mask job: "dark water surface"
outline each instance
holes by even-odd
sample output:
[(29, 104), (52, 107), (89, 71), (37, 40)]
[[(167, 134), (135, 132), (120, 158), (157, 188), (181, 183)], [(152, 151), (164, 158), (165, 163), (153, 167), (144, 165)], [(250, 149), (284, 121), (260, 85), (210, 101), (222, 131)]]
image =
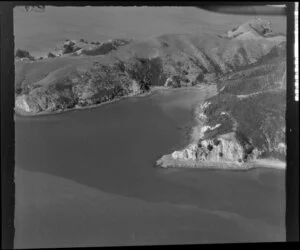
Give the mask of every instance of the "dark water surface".
[[(144, 210), (139, 211), (139, 219), (131, 216), (130, 212), (116, 212), (111, 216), (115, 221), (118, 215), (120, 226), (114, 232), (118, 231), (119, 238), (110, 238), (109, 227), (115, 225), (110, 221), (101, 235), (105, 238), (101, 240), (100, 233), (93, 238), (94, 229), (81, 241), (74, 239), (74, 227), (69, 233), (70, 240), (74, 245), (95, 244), (134, 244), (124, 236), (129, 229), (121, 227), (129, 222), (122, 222), (127, 218), (135, 229), (147, 228), (147, 224), (137, 225), (138, 221), (147, 220), (149, 230), (139, 236), (140, 244), (151, 244), (188, 242), (192, 243), (230, 241), (280, 241), (285, 239), (284, 221), (285, 207), (285, 172), (280, 170), (260, 169), (243, 172), (198, 170), (194, 169), (169, 169), (165, 170), (154, 167), (155, 162), (162, 154), (169, 153), (185, 143), (186, 137), (186, 127), (191, 126), (192, 107), (208, 95), (206, 91), (177, 90), (179, 91), (161, 93), (141, 98), (132, 98), (88, 110), (67, 112), (63, 114), (35, 117), (16, 117), (16, 167), (33, 173), (42, 173), (67, 179), (110, 195), (117, 195), (127, 199), (133, 210), (138, 207), (131, 199), (146, 202)], [(28, 205), (23, 194), (21, 208), (16, 208), (21, 218), (17, 245), (22, 246), (21, 238), (26, 246), (35, 246), (33, 241), (38, 241), (37, 245), (60, 246), (71, 244), (62, 242), (68, 238), (68, 233), (59, 231), (53, 221), (66, 225), (78, 222), (84, 228), (86, 223), (93, 224), (93, 222), (79, 222), (79, 217), (68, 219), (68, 213), (72, 214), (72, 205), (64, 200), (64, 205), (68, 212), (56, 214), (50, 223), (38, 218), (47, 217), (47, 206)], [(221, 217), (238, 226), (239, 230), (230, 230), (226, 224), (217, 222)], [(195, 213), (198, 208), (215, 213), (211, 218), (207, 215), (201, 217)], [(164, 214), (157, 204), (169, 204), (169, 215)], [(174, 224), (178, 219), (183, 227), (177, 230)], [(204, 226), (210, 225), (210, 230), (202, 234)], [(109, 212), (98, 213), (105, 220)], [(30, 185), (23, 181), (18, 189), (23, 190), (21, 185)], [(30, 209), (40, 211), (30, 215)], [(33, 193), (30, 198), (35, 202)], [(16, 199), (22, 195), (16, 193)], [(17, 192), (19, 183), (16, 181)], [(43, 235), (36, 235), (43, 231)], [(34, 190), (39, 189), (36, 185)], [(164, 228), (164, 233), (160, 232)], [(93, 241), (96, 237), (98, 241)]]

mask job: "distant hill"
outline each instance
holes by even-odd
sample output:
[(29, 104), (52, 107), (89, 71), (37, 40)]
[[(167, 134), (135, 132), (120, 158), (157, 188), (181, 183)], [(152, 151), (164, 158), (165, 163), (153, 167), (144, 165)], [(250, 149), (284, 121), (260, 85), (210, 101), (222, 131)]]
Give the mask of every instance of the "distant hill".
[[(137, 40), (147, 39), (151, 37), (157, 37), (164, 34), (180, 34), (184, 33), (199, 34), (203, 32), (213, 34), (222, 34), (236, 26), (244, 23), (255, 17), (254, 15), (236, 15), (224, 14), (208, 11), (190, 6), (163, 6), (157, 7), (143, 6), (100, 6), (102, 7), (90, 6), (77, 8), (71, 7), (60, 7), (48, 6), (43, 13), (33, 12), (23, 12), (14, 7), (14, 26), (15, 48), (22, 48), (31, 52), (34, 57), (49, 52), (47, 51), (66, 39), (83, 39), (89, 41), (96, 41), (103, 42), (109, 39), (122, 38), (127, 38)], [(274, 32), (286, 32), (286, 16), (269, 16), (261, 16), (272, 23)]]

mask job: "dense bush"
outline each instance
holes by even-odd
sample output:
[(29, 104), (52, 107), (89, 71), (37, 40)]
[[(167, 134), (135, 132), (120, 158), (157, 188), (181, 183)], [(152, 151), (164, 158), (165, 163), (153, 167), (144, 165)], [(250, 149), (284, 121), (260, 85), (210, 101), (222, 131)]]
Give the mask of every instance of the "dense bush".
[(16, 95), (21, 95), (23, 91), (22, 87), (16, 87), (15, 91)]
[(166, 78), (163, 73), (162, 63), (160, 58), (147, 59), (145, 58), (137, 58), (132, 62), (128, 65), (126, 65), (126, 71), (130, 76), (130, 77), (138, 82), (143, 90), (147, 90), (152, 86), (159, 85), (163, 85), (166, 79)]
[(286, 71), (286, 66), (285, 57), (281, 57), (277, 56), (267, 61), (263, 62), (259, 65), (254, 65), (251, 67), (244, 68), (224, 76), (219, 79), (218, 83), (218, 89), (224, 92), (237, 95), (249, 94), (252, 93), (278, 87), (278, 83), (282, 82), (282, 78)]
[(63, 49), (62, 53), (65, 54), (73, 53), (79, 50), (81, 48), (77, 46), (76, 45), (74, 42), (68, 40), (65, 44), (64, 42)]
[(47, 56), (48, 58), (52, 58), (57, 57), (51, 52), (49, 52)]
[(66, 54), (74, 52), (73, 48), (75, 48), (70, 44), (68, 45), (64, 45), (64, 48), (62, 52), (64, 54)]
[[(285, 90), (270, 91), (242, 99), (239, 99), (234, 95), (222, 93), (209, 99), (210, 105), (205, 112), (207, 116), (206, 124), (212, 126), (218, 124), (222, 124), (221, 126), (211, 131), (207, 131), (205, 134), (205, 139), (215, 138), (218, 135), (233, 131), (234, 122), (236, 125), (236, 134), (239, 141), (250, 152), (253, 148), (246, 146), (248, 145), (252, 145), (257, 148), (264, 151), (269, 154), (275, 154), (273, 151), (277, 143), (285, 141), (285, 134), (283, 130), (285, 126), (285, 115), (286, 101)], [(227, 112), (231, 115), (221, 115), (221, 112)]]
[(33, 58), (28, 51), (20, 49), (17, 49), (15, 55), (16, 57), (21, 58), (27, 58), (31, 59)]

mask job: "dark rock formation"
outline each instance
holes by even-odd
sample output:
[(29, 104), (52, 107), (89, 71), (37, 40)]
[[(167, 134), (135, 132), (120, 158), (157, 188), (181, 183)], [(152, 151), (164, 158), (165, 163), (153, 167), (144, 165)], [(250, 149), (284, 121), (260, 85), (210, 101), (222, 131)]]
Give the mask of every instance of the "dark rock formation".
[(49, 58), (53, 58), (57, 56), (51, 52), (49, 52), (47, 56)]
[(17, 49), (15, 55), (16, 62), (17, 61), (32, 61), (36, 60), (34, 58), (28, 51), (20, 49)]
[(93, 44), (97, 46), (82, 49), (82, 50), (81, 54), (86, 55), (92, 56), (103, 55), (107, 54), (112, 51), (117, 49), (121, 46), (123, 46), (128, 44), (132, 41), (131, 40), (119, 39), (115, 39), (102, 43), (98, 42)]

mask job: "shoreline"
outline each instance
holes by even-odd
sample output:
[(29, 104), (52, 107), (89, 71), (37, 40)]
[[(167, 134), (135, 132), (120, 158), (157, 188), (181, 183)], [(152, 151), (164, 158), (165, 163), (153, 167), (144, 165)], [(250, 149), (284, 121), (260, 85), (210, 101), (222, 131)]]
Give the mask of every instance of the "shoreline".
[(219, 170), (242, 171), (248, 171), (254, 169), (262, 168), (266, 168), (284, 171), (286, 170), (286, 162), (278, 160), (270, 159), (266, 158), (240, 164), (240, 163), (228, 161), (203, 161), (183, 160), (173, 159), (170, 153), (161, 157), (161, 158), (156, 161), (156, 167), (165, 169), (176, 168), (180, 169), (181, 168), (189, 169), (210, 170)]
[(210, 88), (215, 88), (212, 92), (207, 93), (204, 101), (203, 102), (199, 102), (194, 105), (191, 111), (191, 121), (190, 121), (188, 126), (185, 128), (186, 138), (187, 143), (183, 146), (179, 147), (182, 148), (177, 150), (179, 150), (183, 149), (188, 145), (186, 144), (195, 143), (195, 141), (197, 141), (198, 136), (200, 132), (199, 131), (203, 125), (205, 123), (200, 119), (199, 119), (196, 112), (199, 107), (199, 105), (203, 104), (205, 102), (207, 98), (217, 95), (218, 93), (217, 88), (216, 90), (216, 84), (210, 84), (209, 86), (201, 85), (198, 88), (202, 89), (203, 88), (209, 91), (211, 91)]
[(194, 89), (200, 90), (206, 87), (205, 85), (194, 85), (196, 86), (175, 88), (162, 86), (155, 86), (151, 88), (148, 92), (140, 93), (142, 94), (130, 95), (123, 96), (111, 100), (100, 103), (82, 107), (78, 106), (71, 108), (63, 110), (47, 111), (43, 111), (36, 113), (31, 112), (27, 112), (18, 108), (14, 107), (14, 113), (19, 116), (24, 117), (46, 116), (51, 115), (55, 115), (62, 114), (68, 112), (82, 110), (91, 109), (110, 104), (129, 98), (141, 98), (159, 93), (163, 91), (168, 91), (170, 92), (187, 90)]
[[(169, 168), (178, 169), (183, 168), (194, 169), (217, 170), (243, 171), (245, 171), (260, 168), (266, 168), (280, 170), (286, 170), (286, 162), (276, 159), (271, 158), (257, 159), (252, 161), (240, 163), (232, 161), (211, 161), (209, 160), (205, 161), (185, 160), (175, 159), (172, 157), (172, 153), (168, 154), (164, 154), (156, 161), (155, 166), (161, 168)], [(201, 119), (199, 119), (196, 113), (198, 106), (206, 102), (204, 101), (197, 104), (192, 110), (193, 114), (191, 123), (191, 127), (186, 128), (187, 132), (187, 142), (185, 146), (181, 146), (178, 150), (182, 150), (186, 148), (188, 144), (196, 142), (201, 129), (204, 123)]]
[(128, 95), (117, 98), (107, 101), (96, 104), (93, 104), (88, 106), (84, 106), (82, 107), (77, 105), (71, 108), (62, 110), (48, 111), (43, 111), (36, 113), (31, 112), (27, 112), (16, 107), (14, 109), (15, 114), (19, 116), (33, 117), (38, 116), (42, 116), (55, 115), (73, 111), (84, 110), (96, 108), (101, 106), (110, 104), (129, 98), (140, 98), (152, 95), (164, 90), (170, 91), (173, 88), (154, 86), (156, 87), (151, 88), (150, 91), (144, 93), (133, 95)]

